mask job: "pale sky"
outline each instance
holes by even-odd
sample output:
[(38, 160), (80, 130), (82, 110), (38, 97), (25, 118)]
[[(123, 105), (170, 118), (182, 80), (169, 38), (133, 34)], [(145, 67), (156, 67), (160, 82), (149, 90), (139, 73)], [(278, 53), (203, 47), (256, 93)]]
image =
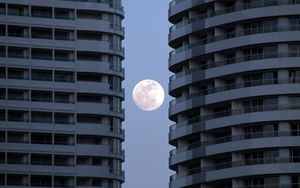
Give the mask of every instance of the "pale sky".
[[(171, 99), (168, 95), (168, 80), (170, 74), (168, 70), (168, 54), (170, 50), (167, 42), (169, 24), (167, 20), (168, 6), (169, 1), (157, 0), (146, 1), (144, 0), (124, 0), (123, 3), (125, 10), (126, 17), (123, 23), (126, 33), (126, 38), (124, 42), (126, 58), (124, 62), (124, 66), (126, 70), (125, 80), (122, 85), (126, 90), (126, 99), (123, 105), (126, 110), (126, 119), (123, 125), (126, 132), (126, 140), (123, 146), (126, 153), (126, 160), (123, 166), (126, 178), (123, 188), (168, 188), (169, 177), (172, 173), (168, 168), (168, 163), (169, 151), (172, 147), (168, 145), (168, 130), (172, 122), (168, 120), (168, 103)], [(141, 110), (136, 107), (132, 99), (132, 91), (136, 83), (144, 79), (152, 79), (157, 81), (161, 84), (165, 91), (165, 100), (161, 107), (157, 110), (152, 112), (146, 112)]]

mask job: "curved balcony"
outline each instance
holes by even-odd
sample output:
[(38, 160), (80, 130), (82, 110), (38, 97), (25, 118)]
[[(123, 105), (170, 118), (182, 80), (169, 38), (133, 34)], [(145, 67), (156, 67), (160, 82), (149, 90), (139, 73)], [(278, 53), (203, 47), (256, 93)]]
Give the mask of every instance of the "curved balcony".
[[(171, 187), (176, 187), (177, 180), (188, 178), (197, 175), (202, 174), (202, 179), (195, 178), (192, 183), (202, 183), (216, 180), (221, 179), (225, 179), (235, 177), (241, 177), (254, 174), (258, 175), (261, 174), (279, 174), (284, 172), (287, 173), (292, 173), (296, 170), (295, 166), (300, 167), (300, 163), (296, 162), (300, 159), (291, 157), (287, 158), (283, 158), (277, 157), (279, 158), (260, 158), (249, 160), (240, 161), (236, 161), (228, 163), (219, 164), (206, 167), (191, 169), (183, 173), (176, 174), (170, 177), (170, 182), (176, 183)], [(279, 164), (281, 168), (277, 168)]]
[[(298, 67), (300, 53), (296, 52), (279, 53), (275, 52), (276, 53), (259, 54), (237, 58), (227, 60), (214, 63), (206, 64), (190, 69), (185, 70), (171, 76), (169, 84), (169, 94), (175, 96), (175, 94), (181, 91), (181, 88), (185, 87), (190, 84), (199, 82), (205, 80), (212, 79), (216, 77), (220, 77), (237, 74), (245, 72), (249, 72), (253, 71), (274, 69), (289, 68), (293, 69)], [(283, 61), (286, 64), (282, 64)]]
[(110, 137), (118, 138), (124, 141), (125, 135), (125, 131), (124, 129), (116, 130), (111, 128), (110, 125), (105, 124), (87, 123), (77, 123), (76, 130), (77, 130), (77, 134), (89, 134), (93, 133), (93, 135), (105, 136)]
[(121, 98), (124, 99), (125, 95), (125, 90), (123, 89), (119, 90), (115, 88), (114, 88), (107, 82), (96, 82), (98, 83), (92, 82), (78, 81), (76, 84), (77, 88), (77, 92), (87, 93), (92, 93), (108, 95), (116, 96)]
[(177, 165), (182, 163), (194, 159), (198, 159), (202, 157), (206, 157), (223, 153), (238, 152), (242, 150), (253, 150), (270, 148), (289, 147), (298, 147), (300, 139), (299, 138), (299, 132), (295, 131), (274, 131), (270, 132), (259, 132), (251, 134), (237, 135), (216, 139), (196, 143), (180, 148), (170, 151), (169, 165), (172, 170), (176, 170)]
[[(123, 17), (124, 17), (124, 8), (120, 4), (109, 2), (111, 1), (105, 0), (55, 0), (53, 1), (58, 1), (60, 5), (63, 1), (67, 2), (65, 4), (70, 6), (65, 6), (66, 7), (78, 8), (92, 10), (99, 10), (108, 11), (112, 13), (118, 14)], [(74, 2), (71, 6), (70, 3), (70, 2)], [(49, 6), (49, 2), (47, 5)], [(83, 6), (84, 5), (86, 6)]]
[(205, 105), (232, 100), (243, 98), (259, 96), (273, 95), (275, 94), (279, 95), (284, 94), (298, 94), (300, 91), (297, 86), (299, 86), (300, 82), (300, 78), (295, 82), (291, 80), (287, 79), (281, 79), (259, 80), (255, 80), (232, 84), (200, 91), (196, 93), (188, 94), (181, 97), (175, 99), (170, 102), (169, 113), (169, 117), (172, 121), (176, 118), (176, 114), (195, 108)]
[(177, 14), (179, 14), (192, 8), (197, 6), (206, 4), (207, 3), (215, 1), (213, 0), (172, 0), (169, 4), (169, 12), (168, 10), (169, 21), (172, 22), (174, 21), (175, 17), (177, 17)]
[(98, 73), (102, 73), (112, 75), (116, 75), (124, 79), (125, 73), (125, 72), (124, 68), (118, 67), (114, 67), (112, 63), (107, 62), (89, 61), (77, 61), (78, 64), (77, 69), (78, 67), (78, 71), (85, 72)]
[(85, 102), (77, 102), (77, 112), (83, 114), (87, 113), (88, 114), (93, 114), (110, 116), (117, 117), (124, 120), (124, 110), (120, 109), (114, 109), (113, 106), (107, 103), (103, 103)]
[(255, 113), (262, 112), (279, 111), (294, 110), (298, 110), (300, 109), (300, 105), (296, 105), (292, 104), (290, 105), (266, 105), (258, 106), (248, 107), (237, 109), (229, 110), (207, 115), (195, 117), (178, 123), (171, 126), (170, 128), (170, 132), (171, 132), (182, 127), (188, 126), (193, 124), (204, 123), (207, 121), (212, 120), (235, 116), (239, 115)]
[(189, 24), (195, 23), (195, 22), (218, 16), (223, 16), (226, 14), (237, 12), (250, 9), (253, 9), (265, 7), (278, 6), (291, 5), (300, 4), (300, 2), (296, 1), (292, 1), (278, 0), (270, 1), (269, 3), (264, 1), (265, 0), (259, 0), (261, 1), (256, 1), (253, 3), (245, 3), (241, 5), (237, 6), (234, 6), (219, 10), (207, 12), (208, 13), (201, 14), (196, 17), (191, 18), (186, 20), (184, 20), (170, 27), (170, 33), (175, 30), (185, 26)]
[(267, 131), (265, 132), (258, 132), (241, 135), (236, 135), (213, 139), (206, 141), (198, 142), (191, 144), (188, 145), (184, 147), (174, 149), (170, 151), (170, 156), (173, 156), (179, 153), (185, 152), (191, 150), (198, 148), (212, 145), (229, 142), (233, 142), (242, 140), (255, 139), (260, 138), (279, 137), (295, 136), (299, 136), (300, 135), (298, 131)]
[(297, 40), (298, 32), (296, 32), (300, 30), (300, 26), (295, 26), (291, 25), (286, 27), (273, 27), (261, 28), (253, 30), (249, 30), (240, 32), (236, 32), (230, 33), (220, 36), (213, 37), (191, 43), (187, 45), (182, 46), (170, 52), (169, 57), (169, 70), (174, 71), (176, 70), (176, 66), (178, 67), (180, 63), (184, 62), (184, 61), (195, 57), (200, 56), (206, 53), (212, 53), (217, 51), (221, 51), (230, 48), (236, 48), (245, 45), (245, 44), (249, 45), (253, 45), (263, 43), (272, 43), (276, 38), (276, 42), (280, 42), (293, 41)]

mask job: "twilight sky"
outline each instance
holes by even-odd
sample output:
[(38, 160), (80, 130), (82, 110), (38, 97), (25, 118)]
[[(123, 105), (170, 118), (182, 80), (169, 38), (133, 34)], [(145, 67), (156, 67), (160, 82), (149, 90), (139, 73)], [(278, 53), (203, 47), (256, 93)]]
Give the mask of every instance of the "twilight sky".
[[(172, 172), (168, 168), (168, 159), (170, 147), (168, 144), (168, 130), (172, 122), (168, 120), (168, 103), (170, 99), (168, 95), (168, 78), (170, 74), (168, 70), (168, 55), (169, 49), (167, 44), (169, 24), (167, 20), (168, 6), (169, 1), (159, 0), (152, 0), (148, 1), (142, 0), (123, 0), (126, 17), (123, 23), (125, 27), (126, 34), (126, 38), (124, 42), (126, 58), (124, 62), (124, 66), (126, 70), (125, 80), (122, 85), (126, 90), (126, 99), (123, 105), (126, 110), (126, 119), (123, 125), (126, 132), (126, 140), (123, 146), (126, 153), (126, 157), (124, 166), (126, 178), (123, 188), (167, 188), (168, 184), (169, 176)], [(141, 110), (136, 107), (132, 99), (132, 91), (136, 83), (144, 79), (152, 79), (158, 81), (164, 89), (166, 94), (164, 103), (158, 110), (151, 112), (146, 112)]]

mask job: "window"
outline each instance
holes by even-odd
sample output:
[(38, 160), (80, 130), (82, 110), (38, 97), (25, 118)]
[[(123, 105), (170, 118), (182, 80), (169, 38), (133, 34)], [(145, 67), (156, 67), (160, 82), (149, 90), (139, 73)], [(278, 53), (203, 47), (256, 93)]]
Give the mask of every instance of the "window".
[(297, 30), (299, 30), (300, 28), (300, 18), (290, 18), (289, 21), (290, 25), (290, 29), (294, 31)]
[(14, 174), (7, 174), (7, 185), (12, 186), (28, 186), (28, 176), (24, 175)]
[(32, 38), (43, 39), (52, 39), (52, 31), (51, 29), (43, 28), (32, 28), (31, 31), (31, 36)]
[(51, 49), (31, 49), (31, 57), (32, 59), (43, 60), (51, 60), (53, 59), (52, 55), (53, 53)]
[(289, 47), (289, 55), (293, 57), (297, 57), (300, 56), (300, 44), (290, 44)]
[(27, 69), (15, 68), (8, 68), (8, 79), (28, 79), (29, 75), (28, 77), (28, 71)]
[(13, 143), (28, 143), (28, 133), (22, 132), (11, 131), (7, 133), (7, 141)]
[(54, 144), (59, 145), (74, 145), (74, 137), (73, 135), (59, 134), (55, 134), (54, 139)]
[(38, 102), (52, 102), (52, 91), (42, 91), (32, 90), (31, 93), (31, 101)]
[(73, 82), (75, 81), (74, 76), (74, 72), (60, 71), (55, 71), (55, 81), (58, 82)]
[(32, 111), (31, 114), (31, 122), (38, 123), (52, 123), (52, 112), (36, 112)]
[(5, 131), (0, 131), (0, 142), (5, 142), (6, 140), (6, 138)]
[(5, 174), (0, 174), (0, 185), (5, 185)]
[(28, 16), (28, 6), (17, 5), (9, 4), (8, 7), (8, 15), (19, 16)]
[(292, 134), (290, 135), (295, 136), (300, 136), (300, 123), (298, 122), (294, 122), (292, 123), (291, 124), (291, 128)]
[(31, 175), (31, 186), (36, 186), (49, 187), (53, 186), (51, 184), (51, 176), (47, 176), (43, 175), (44, 176), (36, 175)]
[(44, 133), (32, 133), (31, 136), (31, 143), (34, 144), (52, 144), (52, 134)]
[(5, 67), (0, 67), (0, 79), (5, 79), (6, 77), (6, 72)]
[(290, 160), (293, 162), (300, 162), (300, 150), (298, 149), (293, 149), (291, 150), (290, 151), (290, 155), (292, 159)]
[(52, 18), (52, 8), (46, 7), (40, 7), (32, 6), (31, 9), (31, 16), (33, 17), (48, 18)]
[(52, 71), (50, 70), (41, 70), (33, 69), (31, 72), (31, 78), (32, 80), (43, 81), (51, 81), (53, 80), (52, 75)]
[(102, 12), (94, 11), (88, 10), (90, 11), (81, 10), (77, 10), (77, 17), (80, 19), (88, 19), (101, 20), (102, 18)]
[(77, 144), (86, 144), (97, 145), (101, 145), (102, 143), (102, 137), (98, 136), (82, 135), (77, 135)]
[(75, 17), (74, 10), (69, 9), (55, 8), (54, 15), (55, 13), (55, 18), (58, 19), (75, 19)]
[(55, 92), (55, 102), (60, 103), (74, 103), (74, 95), (73, 93), (61, 92)]
[(71, 161), (74, 161), (74, 157), (69, 155), (55, 155), (54, 158), (54, 165), (57, 166), (71, 166), (75, 164)]
[(28, 122), (28, 113), (29, 112), (25, 111), (9, 110), (8, 113), (8, 121), (23, 122)]
[(12, 89), (8, 89), (8, 99), (11, 100), (18, 100), (25, 101), (29, 100), (29, 92), (26, 90)]
[(101, 124), (103, 123), (103, 119), (102, 116), (95, 115), (83, 114), (79, 114), (77, 117), (78, 124), (79, 123), (84, 123), (97, 124)]
[(74, 124), (74, 114), (64, 113), (55, 113), (55, 123), (58, 124)]
[(290, 71), (289, 72), (289, 79), (290, 83), (300, 83), (300, 71), (296, 70), (292, 70)]
[(58, 61), (74, 61), (74, 53), (72, 51), (62, 50), (55, 50), (55, 60)]
[(46, 154), (36, 154), (32, 153), (31, 156), (31, 164), (34, 165), (52, 165), (52, 155)]

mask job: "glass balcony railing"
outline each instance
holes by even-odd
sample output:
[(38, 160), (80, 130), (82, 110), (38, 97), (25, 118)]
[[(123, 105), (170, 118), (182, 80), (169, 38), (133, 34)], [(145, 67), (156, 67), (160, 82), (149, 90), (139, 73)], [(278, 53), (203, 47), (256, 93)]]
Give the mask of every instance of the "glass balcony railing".
[(284, 53), (277, 52), (269, 53), (261, 53), (249, 55), (246, 55), (241, 57), (226, 59), (222, 61), (212, 62), (214, 63), (203, 64), (191, 69), (188, 69), (175, 74), (170, 77), (170, 82), (182, 77), (185, 76), (192, 74), (208, 69), (214, 68), (231, 64), (241, 63), (245, 63), (250, 61), (268, 59), (278, 58), (295, 57), (300, 57), (300, 51), (294, 51), (296, 52), (291, 51), (290, 52)]
[(53, 60), (53, 57), (50, 55), (35, 54), (32, 54), (31, 58), (33, 59), (40, 60)]
[(296, 136), (300, 136), (300, 131), (266, 131), (264, 132), (256, 132), (247, 134), (247, 133), (240, 135), (235, 135), (218, 138), (200, 142), (196, 142), (188, 145), (184, 147), (174, 149), (170, 151), (170, 156), (173, 156), (177, 154), (195, 149), (207, 146), (224, 143), (229, 142), (245, 140), (251, 139), (264, 138), (277, 137)]
[(242, 31), (234, 32), (230, 32), (223, 35), (211, 37), (194, 42), (191, 43), (187, 45), (182, 46), (170, 52), (170, 57), (182, 52), (185, 51), (192, 49), (199, 46), (211, 43), (225, 40), (239, 37), (251, 35), (266, 33), (275, 32), (294, 31), (296, 31), (296, 29), (300, 29), (300, 25), (289, 25), (291, 26), (284, 27), (274, 26), (266, 27), (262, 27), (253, 29), (249, 29)]
[[(169, 8), (171, 8), (180, 3), (186, 1), (184, 0), (174, 0), (169, 3)], [(200, 3), (204, 2), (204, 0), (199, 0), (199, 4)]]
[(258, 106), (246, 107), (238, 109), (234, 109), (222, 111), (219, 112), (206, 115), (194, 117), (190, 119), (174, 124), (170, 127), (170, 133), (178, 128), (203, 122), (210, 120), (219, 118), (223, 117), (234, 116), (249, 113), (259, 112), (276, 111), (281, 110), (279, 111), (288, 110), (300, 110), (300, 105), (293, 104), (287, 105), (280, 105), (277, 104), (273, 105), (264, 105)]
[(249, 160), (237, 161), (225, 163), (216, 164), (211, 166), (203, 167), (199, 168), (191, 169), (183, 173), (176, 174), (170, 177), (170, 181), (174, 181), (174, 180), (200, 173), (203, 173), (211, 171), (224, 169), (228, 168), (243, 167), (241, 166), (256, 165), (269, 164), (288, 163), (294, 163), (297, 161), (299, 161), (300, 157), (280, 158), (278, 157), (274, 158), (276, 157), (272, 158), (256, 158)]
[[(201, 14), (196, 17), (185, 20), (182, 21), (174, 25), (170, 28), (170, 32), (177, 29), (189, 24), (202, 20), (213, 17), (222, 15), (239, 11), (244, 10), (256, 8), (272, 6), (285, 5), (296, 4), (300, 4), (300, 1), (298, 0), (258, 0), (249, 3), (245, 3), (241, 5), (237, 6), (228, 7), (224, 9), (212, 11), (205, 13)], [(171, 2), (172, 5), (176, 5), (176, 0), (175, 0), (175, 4)], [(180, 1), (182, 0), (178, 0)]]
[(236, 188), (300, 188), (300, 184), (296, 183), (292, 183), (290, 184), (264, 184), (250, 185), (240, 186)]
[(112, 3), (107, 0), (62, 0), (65, 1), (82, 2), (93, 3), (98, 3), (107, 4), (112, 8), (119, 9), (117, 10), (122, 10), (123, 12), (123, 8), (120, 4), (116, 3)]
[(272, 85), (287, 84), (300, 84), (300, 76), (299, 78), (295, 78), (292, 82), (292, 79), (286, 78), (288, 79), (280, 79), (276, 78), (272, 79), (260, 79), (256, 80), (246, 81), (239, 83), (229, 84), (219, 87), (212, 88), (200, 91), (195, 93), (189, 94), (183, 96), (170, 101), (170, 106), (173, 106), (179, 103), (201, 96), (227, 91), (231, 90), (244, 88), (258, 86)]

